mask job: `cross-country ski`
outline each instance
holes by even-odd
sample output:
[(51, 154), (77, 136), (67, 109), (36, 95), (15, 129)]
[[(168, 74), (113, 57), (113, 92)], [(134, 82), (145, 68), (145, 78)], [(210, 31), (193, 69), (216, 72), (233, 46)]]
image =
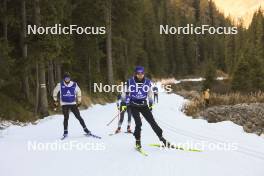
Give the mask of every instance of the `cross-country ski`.
[(99, 139), (101, 139), (103, 138), (99, 136), (91, 133), (89, 134), (83, 134), (87, 137), (91, 137)]
[(137, 151), (144, 156), (148, 156), (147, 152), (141, 148), (137, 147), (135, 147), (136, 152)]
[(186, 148), (179, 146), (173, 145), (169, 146), (165, 146), (160, 144), (149, 144), (149, 146), (161, 148), (175, 149), (180, 150), (186, 151), (197, 152), (202, 152), (202, 150), (195, 149), (191, 148)]

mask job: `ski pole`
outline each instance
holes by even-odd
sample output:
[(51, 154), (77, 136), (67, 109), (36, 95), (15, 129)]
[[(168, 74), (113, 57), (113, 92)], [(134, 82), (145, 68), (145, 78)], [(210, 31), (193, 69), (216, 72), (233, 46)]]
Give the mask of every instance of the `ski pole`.
[(120, 112), (106, 125), (108, 126), (119, 116)]
[(120, 114), (124, 111), (119, 112), (115, 117), (114, 115), (114, 118), (106, 125), (109, 126)]

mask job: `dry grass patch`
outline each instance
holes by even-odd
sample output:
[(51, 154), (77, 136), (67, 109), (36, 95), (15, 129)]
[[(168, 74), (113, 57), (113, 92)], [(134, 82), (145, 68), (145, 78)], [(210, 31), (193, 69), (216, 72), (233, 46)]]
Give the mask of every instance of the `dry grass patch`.
[[(211, 94), (209, 107), (215, 106), (226, 105), (233, 105), (247, 103), (247, 104), (252, 103), (264, 103), (264, 92), (254, 92), (256, 93), (245, 94), (237, 93), (221, 94), (217, 94), (213, 93)], [(190, 116), (197, 116), (199, 113), (200, 112), (205, 109), (204, 102), (204, 101), (201, 95), (199, 96), (193, 96), (191, 100), (186, 104), (185, 105), (183, 109), (186, 114)]]

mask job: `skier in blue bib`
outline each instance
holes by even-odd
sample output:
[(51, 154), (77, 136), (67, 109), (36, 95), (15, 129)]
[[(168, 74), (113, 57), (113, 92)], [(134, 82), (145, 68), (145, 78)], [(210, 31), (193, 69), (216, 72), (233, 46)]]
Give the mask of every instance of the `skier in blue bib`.
[(81, 91), (79, 87), (76, 82), (71, 81), (70, 73), (66, 72), (63, 77), (63, 80), (59, 83), (58, 83), (53, 92), (53, 97), (55, 106), (58, 106), (58, 93), (60, 93), (60, 104), (62, 107), (62, 112), (64, 116), (64, 120), (63, 124), (64, 126), (64, 130), (63, 137), (67, 137), (68, 133), (69, 110), (71, 110), (75, 116), (79, 121), (83, 129), (86, 134), (90, 135), (91, 133), (87, 128), (85, 123), (83, 119), (80, 114), (78, 107), (81, 103)]
[[(141, 148), (141, 129), (142, 123), (140, 115), (140, 113), (143, 115), (146, 120), (150, 125), (156, 134), (166, 147), (170, 145), (163, 136), (162, 134), (163, 132), (155, 120), (152, 113), (153, 103), (153, 98), (152, 85), (151, 80), (145, 77), (144, 74), (144, 67), (140, 66), (136, 66), (134, 76), (127, 81), (126, 103), (131, 107), (131, 112), (135, 122), (135, 127), (134, 136), (136, 140), (136, 146), (137, 148)], [(148, 98), (148, 103), (147, 101)]]
[(158, 103), (158, 88), (155, 84), (153, 87), (154, 99), (154, 104), (155, 102)]
[[(121, 127), (124, 119), (125, 113), (126, 111), (128, 116), (127, 133), (132, 133), (131, 128), (131, 110), (130, 106), (127, 106), (125, 97), (124, 94), (122, 97), (122, 94), (118, 94), (117, 99), (117, 107), (120, 113), (120, 118), (118, 123), (118, 127), (115, 132), (116, 134), (121, 132)], [(126, 107), (125, 108), (125, 109), (122, 108)]]

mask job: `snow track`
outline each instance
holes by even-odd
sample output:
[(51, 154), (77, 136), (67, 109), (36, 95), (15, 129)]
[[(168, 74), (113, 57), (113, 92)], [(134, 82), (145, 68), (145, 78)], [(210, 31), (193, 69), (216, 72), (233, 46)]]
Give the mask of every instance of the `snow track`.
[[(28, 142), (47, 143), (55, 142), (60, 139), (63, 131), (62, 124), (63, 119), (61, 115), (55, 115), (46, 118), (36, 125), (29, 125), (25, 127), (11, 126), (2, 132), (3, 136), (0, 139), (0, 149), (1, 153), (0, 162), (0, 171), (2, 176), (36, 176), (58, 175), (69, 176), (67, 175), (85, 176), (90, 175), (95, 176), (99, 175), (116, 176), (152, 175), (157, 176), (161, 175), (168, 176), (173, 176), (177, 175), (186, 176), (224, 176), (222, 175), (232, 176), (236, 175), (243, 176), (262, 176), (264, 172), (264, 139), (254, 134), (246, 134), (241, 127), (231, 122), (223, 122), (211, 124), (204, 120), (200, 119), (193, 119), (185, 115), (181, 110), (183, 104), (187, 102), (183, 97), (173, 94), (160, 93), (159, 104), (155, 105), (153, 112), (156, 120), (163, 130), (165, 137), (173, 143), (186, 143), (190, 142), (194, 144), (205, 142), (208, 144), (236, 144), (236, 150), (212, 150), (206, 145), (203, 152), (189, 152), (178, 150), (160, 150), (159, 148), (151, 147), (148, 144), (159, 142), (153, 131), (143, 118), (142, 141), (143, 149), (148, 153), (147, 157), (141, 155), (135, 151), (133, 135), (124, 133), (117, 135), (109, 136), (108, 134), (114, 131), (117, 126), (116, 119), (108, 128), (106, 125), (116, 113), (116, 109), (115, 104), (96, 105), (80, 113), (85, 120), (89, 129), (96, 134), (103, 137), (100, 139), (88, 138), (84, 136), (79, 123), (71, 113), (69, 123), (69, 137), (58, 143), (65, 144), (72, 142), (76, 142), (80, 144), (93, 144), (101, 147), (101, 150), (92, 150), (90, 151), (74, 149), (65, 151), (64, 150), (54, 151), (50, 150), (44, 151), (28, 151)], [(126, 117), (122, 128), (124, 132), (126, 128)]]

